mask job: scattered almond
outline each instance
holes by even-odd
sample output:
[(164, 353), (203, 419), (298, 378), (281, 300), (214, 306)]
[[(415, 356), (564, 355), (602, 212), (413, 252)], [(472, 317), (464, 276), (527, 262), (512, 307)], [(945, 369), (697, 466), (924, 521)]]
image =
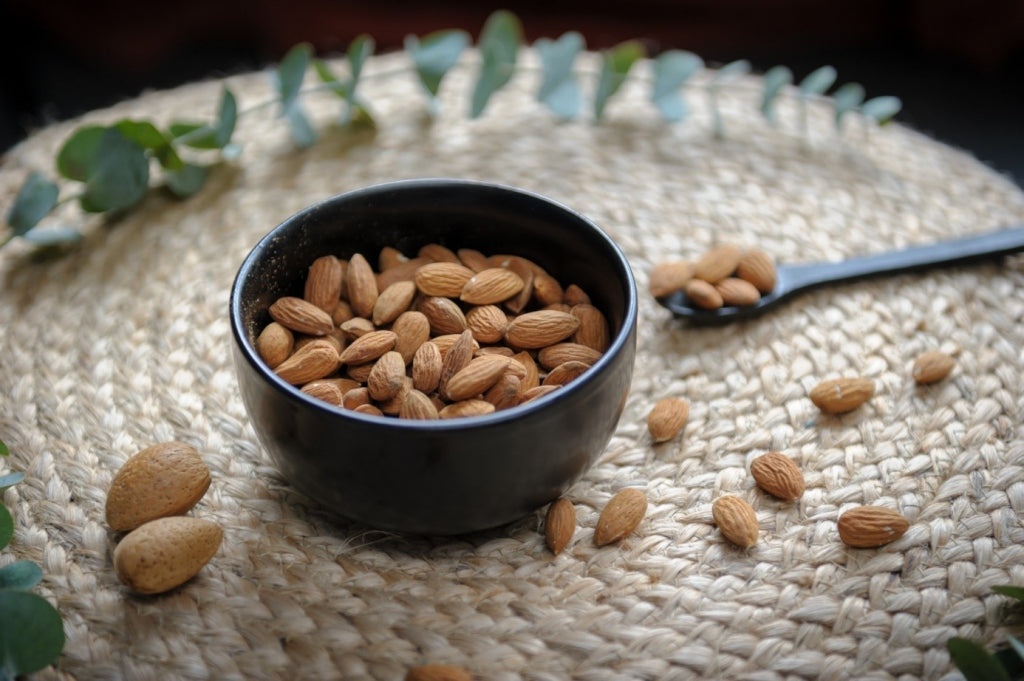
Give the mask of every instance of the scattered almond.
[(675, 438), (683, 429), (688, 419), (689, 411), (689, 404), (685, 399), (672, 397), (659, 400), (649, 412), (647, 420), (647, 427), (653, 443), (661, 443)]
[(558, 555), (569, 544), (576, 529), (576, 513), (573, 504), (565, 497), (557, 499), (551, 503), (547, 511), (545, 521), (545, 542), (554, 555)]
[(812, 402), (823, 412), (829, 414), (840, 414), (855, 410), (874, 395), (874, 383), (869, 379), (857, 377), (845, 377), (821, 381), (810, 391), (809, 396)]
[(113, 560), (116, 573), (121, 582), (138, 593), (150, 595), (166, 592), (193, 578), (203, 566), (207, 564), (219, 548), (223, 534), (220, 526), (208, 520), (181, 516), (173, 516), (152, 520), (138, 527), (125, 536), (114, 549)]
[(594, 542), (599, 547), (621, 540), (634, 531), (639, 525), (646, 513), (648, 503), (646, 496), (642, 490), (630, 487), (622, 489), (611, 498), (600, 514), (594, 534)]
[(948, 354), (940, 351), (927, 351), (917, 357), (912, 367), (912, 376), (917, 384), (930, 384), (941, 380), (947, 377), (955, 365), (955, 359)]
[(789, 501), (799, 498), (805, 490), (805, 482), (803, 474), (792, 459), (778, 452), (769, 452), (756, 458), (751, 462), (750, 469), (752, 476), (759, 487), (766, 492), (781, 499)]
[(410, 668), (405, 675), (405, 681), (473, 681), (471, 675), (462, 668), (450, 665), (434, 664), (429, 664)]
[(837, 524), (840, 540), (851, 547), (864, 548), (872, 548), (884, 545), (901, 537), (909, 529), (909, 521), (897, 511), (878, 506), (860, 506), (847, 511), (840, 516)]
[(106, 502), (106, 518), (109, 528), (118, 531), (132, 530), (153, 519), (184, 514), (194, 506), (206, 492), (211, 482), (210, 471), (196, 450), (185, 443), (171, 441), (153, 445), (142, 450), (125, 461), (112, 480)]
[(743, 549), (754, 545), (757, 540), (759, 527), (755, 512), (751, 505), (740, 497), (728, 495), (717, 498), (712, 506), (712, 513), (714, 521), (725, 538)]

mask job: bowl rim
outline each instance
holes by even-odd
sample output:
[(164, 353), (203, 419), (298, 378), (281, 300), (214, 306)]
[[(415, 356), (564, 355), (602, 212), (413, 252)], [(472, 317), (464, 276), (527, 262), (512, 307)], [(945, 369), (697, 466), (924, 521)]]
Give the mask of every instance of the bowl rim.
[[(262, 378), (279, 393), (308, 407), (330, 415), (368, 425), (431, 433), (483, 428), (521, 419), (544, 410), (549, 403), (565, 400), (568, 396), (578, 392), (606, 370), (635, 334), (639, 304), (635, 278), (627, 258), (619, 245), (595, 222), (578, 211), (543, 194), (506, 184), (478, 180), (437, 177), (425, 177), (375, 183), (339, 193), (315, 202), (288, 216), (262, 236), (249, 250), (239, 266), (232, 283), (229, 299), (229, 315), (235, 347)], [(558, 390), (524, 404), (487, 414), (432, 420), (403, 419), (364, 414), (337, 406), (303, 393), (299, 388), (283, 380), (265, 364), (244, 329), (241, 294), (243, 284), (254, 271), (258, 255), (287, 226), (335, 203), (406, 188), (445, 187), (473, 187), (517, 194), (548, 205), (571, 216), (591, 229), (594, 237), (603, 243), (621, 270), (626, 290), (623, 320), (618, 331), (612, 338), (608, 348), (589, 370)]]

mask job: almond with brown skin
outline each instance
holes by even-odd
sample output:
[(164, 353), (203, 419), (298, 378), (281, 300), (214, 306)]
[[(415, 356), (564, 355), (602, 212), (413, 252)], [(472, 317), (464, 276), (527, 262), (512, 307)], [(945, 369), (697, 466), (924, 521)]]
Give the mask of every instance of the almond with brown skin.
[(342, 364), (353, 365), (359, 365), (374, 361), (385, 353), (394, 349), (397, 339), (396, 334), (389, 330), (376, 330), (362, 335), (351, 342), (340, 355), (339, 359)]
[(646, 496), (643, 491), (637, 488), (624, 488), (614, 495), (606, 505), (600, 514), (594, 534), (594, 542), (599, 547), (621, 540), (634, 531), (639, 525), (646, 513), (648, 504)]
[(391, 266), (375, 275), (378, 291), (384, 290), (397, 281), (413, 281), (416, 271), (422, 266), (433, 261), (420, 257), (416, 257)]
[(343, 393), (339, 387), (323, 380), (317, 380), (306, 384), (301, 387), (301, 391), (305, 394), (316, 399), (338, 406), (342, 406), (343, 397)]
[(924, 352), (916, 358), (912, 370), (912, 377), (917, 384), (930, 384), (941, 380), (947, 377), (955, 365), (955, 359), (946, 353), (937, 350)]
[(346, 270), (345, 281), (348, 300), (354, 312), (361, 317), (370, 318), (379, 293), (376, 276), (366, 258), (361, 253), (356, 253), (349, 258)]
[(467, 321), (464, 313), (457, 303), (449, 298), (433, 296), (425, 298), (419, 302), (418, 310), (427, 317), (432, 333), (436, 335), (455, 334), (462, 333), (467, 327)]
[(374, 364), (367, 379), (367, 385), (371, 398), (379, 402), (392, 399), (402, 389), (405, 377), (405, 362), (400, 354), (392, 350), (384, 353)]
[(304, 292), (304, 299), (331, 314), (341, 296), (344, 279), (344, 271), (338, 258), (332, 255), (317, 257), (310, 266), (305, 283)]
[(755, 512), (751, 505), (743, 499), (736, 496), (728, 495), (717, 498), (712, 506), (712, 513), (714, 521), (725, 538), (734, 544), (742, 548), (748, 548), (757, 542), (759, 527)]
[(505, 334), (506, 341), (514, 347), (526, 349), (537, 349), (552, 345), (569, 337), (578, 329), (580, 322), (573, 314), (551, 310), (541, 310), (522, 314), (512, 319)]
[(390, 285), (379, 294), (372, 310), (372, 323), (378, 327), (389, 324), (397, 319), (399, 315), (407, 311), (416, 293), (416, 285), (409, 281), (400, 281)]
[(299, 386), (327, 376), (337, 370), (341, 364), (336, 347), (327, 340), (316, 340), (304, 346), (275, 368), (274, 372), (283, 380), (293, 385)]
[(552, 276), (536, 265), (534, 267), (533, 290), (533, 296), (540, 306), (546, 306), (558, 303), (562, 303), (564, 298), (564, 291), (560, 283)]
[(475, 339), (480, 343), (496, 343), (502, 340), (508, 327), (509, 322), (506, 314), (501, 308), (495, 305), (479, 305), (469, 309), (466, 313), (467, 324)]
[(379, 408), (371, 403), (367, 403), (355, 407), (353, 411), (363, 414), (374, 416), (384, 416), (383, 411)]
[(727, 277), (714, 284), (714, 285), (722, 299), (723, 305), (734, 306), (748, 306), (753, 305), (759, 301), (761, 296), (760, 293), (753, 284), (743, 279), (735, 277)]
[(211, 483), (210, 471), (196, 450), (185, 443), (170, 441), (149, 446), (129, 458), (116, 473), (109, 488), (105, 508), (107, 525), (117, 531), (132, 530), (156, 518), (184, 514), (202, 498)]
[(259, 334), (256, 341), (256, 348), (258, 353), (272, 370), (291, 355), (294, 347), (294, 335), (289, 329), (276, 322), (270, 322)]
[(649, 412), (647, 420), (647, 427), (653, 443), (661, 443), (675, 438), (683, 429), (688, 419), (689, 411), (689, 404), (685, 399), (673, 397), (660, 399)]
[(564, 497), (557, 499), (551, 503), (547, 511), (545, 521), (545, 543), (555, 556), (560, 554), (572, 539), (576, 529), (576, 512), (572, 503)]
[(481, 399), (472, 399), (463, 401), (451, 403), (440, 410), (439, 415), (441, 419), (461, 418), (466, 417), (486, 415), (495, 412), (495, 407), (490, 403)]
[(784, 500), (791, 501), (800, 497), (805, 489), (805, 482), (803, 474), (792, 459), (778, 452), (769, 452), (756, 458), (751, 462), (750, 469), (751, 474), (758, 486), (767, 493)]
[(525, 391), (536, 387), (540, 385), (539, 371), (536, 363), (532, 355), (525, 351), (514, 354), (512, 359), (521, 365), (525, 371), (521, 378), (522, 386), (522, 390)]
[(764, 251), (753, 249), (744, 252), (741, 256), (736, 268), (735, 276), (751, 283), (762, 294), (770, 293), (775, 287), (777, 282), (777, 271), (773, 259)]
[(430, 337), (430, 325), (425, 315), (418, 311), (409, 310), (404, 312), (395, 320), (390, 329), (396, 336), (395, 351), (400, 352), (407, 365), (411, 362), (416, 352), (422, 344), (428, 341)]
[(590, 365), (594, 364), (601, 357), (601, 353), (589, 347), (577, 343), (565, 342), (555, 344), (541, 349), (538, 353), (537, 359), (541, 366), (550, 371), (560, 364), (571, 361), (578, 361)]
[(590, 305), (592, 302), (590, 297), (582, 288), (575, 284), (571, 284), (564, 289), (563, 303), (572, 307), (579, 305)]
[(339, 326), (343, 323), (355, 317), (355, 315), (349, 303), (345, 300), (338, 300), (331, 314), (335, 326)]
[(810, 391), (809, 396), (812, 402), (823, 412), (827, 414), (842, 414), (853, 410), (860, 406), (874, 395), (874, 383), (869, 379), (857, 377), (843, 377), (820, 382)]
[(741, 256), (741, 250), (733, 244), (726, 244), (711, 249), (702, 255), (694, 264), (693, 277), (714, 284), (731, 275), (735, 272)]
[(410, 668), (406, 673), (404, 681), (473, 681), (472, 676), (462, 668), (451, 665), (437, 664), (428, 664)]
[(414, 389), (411, 377), (402, 375), (401, 382), (398, 390), (392, 397), (378, 402), (377, 405), (383, 414), (391, 416), (398, 416), (404, 404), (409, 393)]
[(526, 404), (540, 398), (552, 393), (561, 388), (561, 385), (538, 385), (538, 386), (521, 391), (518, 404)]
[(455, 341), (443, 355), (442, 365), (438, 385), (438, 391), (443, 395), (447, 395), (447, 386), (452, 377), (469, 364), (473, 357), (476, 343), (468, 329), (459, 335)]
[(442, 395), (453, 402), (465, 400), (481, 395), (491, 388), (501, 377), (505, 372), (510, 359), (497, 355), (485, 355), (473, 359), (449, 379), (442, 391)]
[(383, 246), (379, 252), (378, 257), (378, 271), (383, 272), (386, 270), (399, 265), (409, 259), (397, 249), (390, 246)]
[(475, 272), (479, 272), (492, 266), (491, 265), (488, 258), (478, 250), (465, 248), (456, 250), (456, 254), (461, 263)]
[(478, 272), (467, 281), (460, 292), (459, 297), (465, 303), (476, 305), (487, 305), (500, 303), (516, 296), (525, 287), (525, 282), (514, 272), (507, 268), (493, 267)]
[(522, 391), (522, 383), (520, 378), (506, 372), (484, 395), (484, 400), (494, 405), (496, 410), (500, 410), (510, 408), (517, 405)]
[(378, 330), (371, 320), (361, 317), (353, 317), (340, 324), (340, 330), (350, 339), (354, 339), (362, 336), (366, 334)]
[(503, 303), (504, 307), (514, 313), (518, 313), (525, 309), (533, 295), (534, 269), (532, 264), (524, 258), (516, 256), (497, 256), (490, 259), (492, 266), (505, 268), (515, 273), (524, 283), (523, 288), (513, 297)]
[(724, 301), (721, 294), (715, 286), (702, 279), (693, 278), (687, 283), (684, 290), (686, 296), (693, 305), (701, 309), (717, 309), (723, 307)]
[(412, 360), (411, 371), (414, 388), (426, 394), (432, 393), (437, 389), (440, 378), (443, 362), (440, 351), (435, 343), (429, 341), (422, 344), (417, 350)]
[(269, 312), (272, 319), (292, 331), (314, 336), (323, 336), (330, 332), (334, 327), (331, 315), (315, 305), (301, 298), (290, 296), (280, 298), (270, 305)]
[(399, 418), (418, 420), (435, 420), (439, 418), (438, 411), (434, 404), (428, 396), (419, 390), (413, 389), (407, 393), (398, 414)]
[(371, 404), (371, 400), (368, 389), (364, 386), (352, 389), (344, 393), (342, 406), (346, 409), (355, 410), (362, 406)]
[(661, 298), (683, 290), (687, 284), (693, 277), (694, 266), (692, 262), (681, 260), (675, 260), (658, 263), (654, 265), (649, 275), (648, 288), (650, 293), (656, 298)]
[(860, 506), (847, 511), (840, 516), (837, 524), (840, 538), (847, 545), (858, 548), (875, 548), (891, 542), (903, 536), (909, 528), (909, 520), (897, 511), (879, 506)]
[(587, 371), (592, 365), (577, 361), (568, 361), (553, 368), (543, 380), (542, 385), (563, 385), (574, 380)]
[(434, 262), (422, 266), (416, 272), (414, 278), (415, 283), (420, 292), (428, 296), (440, 296), (454, 298), (459, 296), (465, 284), (475, 275), (474, 271), (458, 262)]
[(115, 547), (113, 555), (114, 568), (120, 581), (134, 591), (149, 595), (166, 592), (190, 580), (215, 555), (222, 541), (223, 533), (218, 525), (208, 520), (183, 516), (161, 518), (145, 523), (128, 534)]
[(431, 243), (425, 245), (419, 249), (418, 256), (423, 257), (435, 262), (444, 262), (459, 263), (458, 255), (450, 249), (438, 243)]
[(588, 303), (578, 303), (571, 308), (570, 313), (579, 320), (579, 326), (572, 337), (572, 341), (592, 348), (602, 353), (606, 351), (610, 343), (609, 329), (607, 321), (603, 313), (596, 307)]
[(356, 364), (350, 364), (345, 367), (345, 372), (347, 377), (364, 385), (369, 380), (369, 376), (375, 365), (375, 361), (371, 361), (366, 363)]

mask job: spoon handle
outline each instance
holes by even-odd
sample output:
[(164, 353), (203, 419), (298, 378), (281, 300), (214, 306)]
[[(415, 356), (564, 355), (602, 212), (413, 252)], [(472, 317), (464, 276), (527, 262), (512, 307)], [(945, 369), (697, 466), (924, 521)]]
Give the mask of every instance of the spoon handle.
[(980, 234), (866, 256), (851, 258), (843, 261), (797, 265), (789, 268), (789, 283), (794, 291), (826, 283), (844, 282), (878, 275), (902, 273), (939, 266), (950, 266), (990, 259), (1024, 250), (1024, 225)]

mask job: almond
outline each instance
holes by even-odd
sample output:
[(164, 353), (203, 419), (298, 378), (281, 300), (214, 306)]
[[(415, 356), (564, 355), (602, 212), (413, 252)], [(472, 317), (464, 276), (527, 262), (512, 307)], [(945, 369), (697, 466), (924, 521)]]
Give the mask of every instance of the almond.
[(456, 250), (456, 255), (461, 263), (475, 272), (479, 272), (492, 266), (487, 257), (480, 251), (473, 249), (464, 248)]
[(372, 321), (375, 326), (382, 326), (391, 323), (407, 310), (412, 302), (416, 292), (416, 285), (409, 281), (399, 281), (390, 285), (379, 294), (372, 310)]
[(385, 353), (394, 349), (397, 339), (396, 334), (389, 330), (375, 330), (360, 336), (351, 342), (339, 356), (341, 364), (356, 365), (364, 364), (376, 360)]
[(539, 371), (536, 363), (532, 355), (525, 351), (514, 354), (512, 359), (521, 365), (524, 369), (524, 374), (521, 378), (523, 391), (531, 389), (540, 385)]
[(313, 381), (302, 386), (300, 391), (314, 398), (338, 406), (342, 406), (343, 396), (343, 392), (338, 386), (321, 379)]
[(406, 377), (405, 372), (405, 362), (400, 354), (392, 350), (384, 353), (375, 363), (367, 379), (367, 385), (371, 398), (379, 402), (389, 400), (397, 395), (402, 388)]
[[(438, 348), (441, 354), (442, 358), (446, 357), (448, 352), (453, 345), (462, 337), (464, 332), (447, 334), (432, 337), (431, 340)], [(474, 356), (480, 348), (479, 343), (473, 338), (472, 343), (473, 352)]]
[(292, 331), (317, 336), (323, 336), (335, 328), (330, 314), (313, 304), (301, 298), (290, 296), (278, 298), (269, 308), (269, 312), (272, 319)]
[(580, 321), (570, 313), (561, 312), (550, 310), (542, 310), (522, 314), (511, 320), (505, 335), (506, 341), (512, 346), (525, 349), (538, 349), (557, 343), (571, 336), (579, 327)]
[(451, 665), (435, 664), (428, 664), (410, 668), (405, 675), (404, 681), (473, 681), (472, 676), (462, 668)]
[(350, 257), (346, 270), (345, 281), (348, 300), (354, 312), (361, 317), (370, 318), (378, 296), (378, 288), (376, 276), (365, 257), (359, 252)]
[(540, 398), (558, 390), (562, 386), (558, 385), (539, 385), (532, 388), (526, 389), (521, 391), (518, 404), (525, 404)]
[(428, 341), (422, 344), (417, 350), (412, 361), (411, 372), (415, 389), (428, 394), (436, 390), (439, 382), (442, 368), (442, 359), (440, 351), (433, 342)]
[(309, 269), (305, 283), (304, 294), (304, 299), (329, 313), (333, 312), (337, 303), (340, 299), (344, 280), (344, 271), (338, 258), (332, 255), (326, 255), (315, 259)]
[(766, 252), (754, 249), (745, 251), (736, 266), (735, 276), (749, 282), (762, 294), (770, 293), (775, 287), (777, 282), (777, 271), (772, 258)]
[(452, 401), (462, 401), (481, 395), (492, 387), (501, 377), (505, 372), (510, 359), (496, 355), (485, 355), (473, 359), (449, 379), (442, 391), (442, 395)]
[(397, 249), (390, 246), (383, 246), (379, 252), (378, 257), (378, 271), (382, 272), (405, 262), (409, 259)]
[(917, 384), (929, 384), (942, 380), (948, 376), (955, 364), (955, 359), (948, 354), (940, 351), (927, 351), (917, 357), (912, 367), (912, 376)]
[(474, 338), (480, 343), (496, 343), (502, 340), (508, 327), (509, 321), (504, 311), (495, 305), (477, 305), (466, 312), (466, 319), (468, 327), (472, 332)]
[(493, 266), (506, 268), (514, 273), (524, 282), (524, 286), (514, 297), (504, 302), (504, 307), (514, 313), (518, 313), (525, 309), (533, 295), (534, 270), (532, 264), (524, 258), (516, 256), (498, 256), (490, 259)]
[(696, 262), (693, 269), (693, 277), (714, 284), (734, 273), (741, 257), (740, 249), (734, 245), (726, 244), (711, 249), (702, 255)]
[(256, 348), (258, 353), (271, 369), (275, 368), (291, 354), (294, 346), (294, 335), (289, 329), (276, 322), (270, 322), (259, 334), (256, 341)]
[(689, 405), (687, 401), (681, 398), (670, 397), (659, 400), (649, 412), (647, 420), (647, 427), (653, 443), (661, 443), (675, 438), (683, 429), (688, 419), (689, 411)]
[(378, 330), (371, 320), (361, 317), (353, 317), (340, 324), (340, 329), (348, 338), (353, 339), (360, 337), (366, 334)]
[(495, 411), (495, 406), (481, 399), (472, 399), (463, 401), (451, 403), (440, 410), (439, 415), (440, 419), (447, 419), (486, 415)]
[(336, 347), (326, 340), (317, 340), (302, 347), (274, 369), (275, 373), (283, 380), (293, 385), (302, 385), (327, 376), (337, 370), (340, 366), (339, 356)]
[(860, 506), (847, 511), (840, 516), (837, 524), (840, 538), (847, 545), (858, 548), (872, 548), (881, 546), (900, 538), (909, 528), (909, 521), (897, 511), (879, 506)]
[(414, 281), (415, 272), (422, 266), (432, 261), (421, 257), (417, 257), (391, 266), (376, 275), (376, 283), (379, 291), (383, 291), (391, 285), (399, 281)]
[(338, 300), (331, 314), (335, 326), (339, 326), (344, 322), (352, 319), (355, 315), (349, 303), (345, 300)]
[(568, 361), (553, 368), (543, 380), (542, 385), (563, 385), (574, 380), (587, 371), (591, 365), (578, 361)]
[(546, 514), (545, 523), (545, 542), (554, 555), (558, 555), (567, 546), (576, 530), (576, 514), (574, 506), (568, 499), (560, 498), (550, 504)]
[(533, 297), (541, 306), (545, 306), (557, 303), (562, 303), (564, 298), (564, 292), (560, 283), (552, 276), (534, 264), (533, 291)]
[(357, 411), (358, 407), (370, 404), (371, 400), (368, 389), (364, 385), (359, 387), (352, 389), (344, 393), (342, 406), (346, 409)]
[(407, 364), (411, 362), (416, 352), (422, 344), (428, 341), (430, 337), (430, 325), (425, 315), (418, 311), (411, 310), (401, 313), (391, 326), (391, 331), (397, 335), (394, 350), (400, 353)]
[(425, 245), (419, 249), (418, 256), (437, 262), (444, 262), (459, 263), (458, 255), (450, 249), (438, 243), (431, 243)]
[(821, 381), (810, 391), (809, 396), (812, 402), (823, 412), (827, 414), (838, 414), (845, 413), (857, 408), (874, 395), (874, 383), (869, 379), (857, 377), (845, 377)]
[(213, 556), (221, 544), (223, 533), (218, 525), (208, 520), (189, 517), (176, 516), (156, 519), (142, 525), (125, 536), (114, 549), (113, 560), (116, 573), (121, 582), (136, 592), (143, 594), (156, 594), (168, 591), (190, 580)]
[(525, 286), (523, 279), (510, 269), (498, 267), (483, 270), (475, 274), (464, 285), (459, 295), (460, 299), (466, 303), (476, 305), (486, 305), (499, 303), (507, 300), (517, 295)]
[(571, 307), (579, 305), (590, 305), (592, 302), (590, 297), (582, 288), (575, 284), (571, 284), (564, 290), (563, 302)]
[(171, 441), (153, 445), (142, 450), (125, 461), (112, 480), (106, 502), (106, 518), (109, 528), (118, 531), (132, 530), (149, 521), (162, 517), (185, 514), (202, 498), (211, 483), (210, 471), (196, 450), (185, 443)]
[(506, 346), (483, 346), (474, 351), (474, 357), (490, 354), (500, 355), (511, 359), (516, 353), (513, 349)]
[(753, 305), (759, 301), (761, 296), (760, 293), (753, 284), (743, 279), (735, 277), (726, 277), (713, 285), (723, 300), (723, 305), (734, 306), (748, 306)]
[(748, 548), (757, 542), (759, 527), (755, 512), (751, 505), (740, 497), (728, 495), (717, 498), (712, 506), (712, 513), (714, 521), (725, 538), (731, 542), (742, 548)]
[(472, 361), (475, 342), (470, 331), (466, 330), (460, 335), (443, 356), (442, 366), (438, 383), (438, 390), (443, 395), (447, 395), (447, 386), (450, 379)]
[(428, 396), (419, 390), (413, 389), (406, 395), (398, 414), (400, 418), (418, 420), (434, 420), (439, 418), (438, 411), (434, 404)]
[(589, 347), (577, 343), (565, 342), (549, 346), (541, 349), (538, 354), (537, 359), (541, 366), (548, 370), (552, 370), (559, 365), (571, 361), (577, 361), (592, 365), (601, 357), (601, 353)]
[(454, 334), (462, 333), (467, 327), (466, 317), (456, 302), (448, 298), (432, 296), (423, 299), (419, 304), (418, 310), (427, 317), (431, 330), (435, 335)]
[(383, 416), (384, 414), (382, 410), (376, 406), (370, 403), (355, 406), (353, 411), (359, 413), (374, 416)]
[(721, 293), (716, 289), (714, 285), (702, 279), (693, 278), (687, 283), (684, 289), (686, 296), (692, 304), (699, 308), (709, 310), (721, 308), (724, 303)]
[(614, 495), (606, 505), (600, 514), (594, 534), (594, 542), (599, 547), (621, 540), (634, 531), (639, 525), (646, 513), (648, 503), (644, 492), (637, 488), (624, 488)]
[(484, 395), (484, 400), (494, 405), (496, 411), (509, 408), (517, 405), (522, 391), (522, 382), (520, 378), (506, 372)]
[(375, 361), (370, 361), (359, 364), (350, 364), (345, 367), (345, 371), (348, 378), (361, 384), (365, 384), (369, 380), (369, 376), (375, 365)]
[(750, 469), (751, 474), (758, 486), (767, 493), (784, 500), (791, 501), (800, 497), (805, 489), (805, 482), (803, 474), (792, 459), (778, 452), (769, 452), (756, 458), (751, 462)]
[(610, 343), (608, 323), (603, 313), (596, 307), (588, 303), (579, 303), (572, 307), (570, 313), (579, 320), (579, 325), (572, 337), (573, 342), (587, 346), (602, 353), (606, 351)]
[(454, 298), (459, 296), (464, 286), (475, 275), (474, 271), (458, 262), (434, 262), (422, 266), (416, 271), (414, 279), (416, 286), (424, 295)]
[(648, 287), (650, 293), (656, 298), (662, 298), (684, 289), (686, 285), (693, 277), (694, 268), (692, 262), (680, 260), (657, 263), (652, 269), (649, 276)]
[(403, 375), (397, 392), (391, 397), (381, 401), (377, 405), (383, 414), (393, 416), (398, 416), (404, 404), (409, 393), (414, 390), (412, 378)]

